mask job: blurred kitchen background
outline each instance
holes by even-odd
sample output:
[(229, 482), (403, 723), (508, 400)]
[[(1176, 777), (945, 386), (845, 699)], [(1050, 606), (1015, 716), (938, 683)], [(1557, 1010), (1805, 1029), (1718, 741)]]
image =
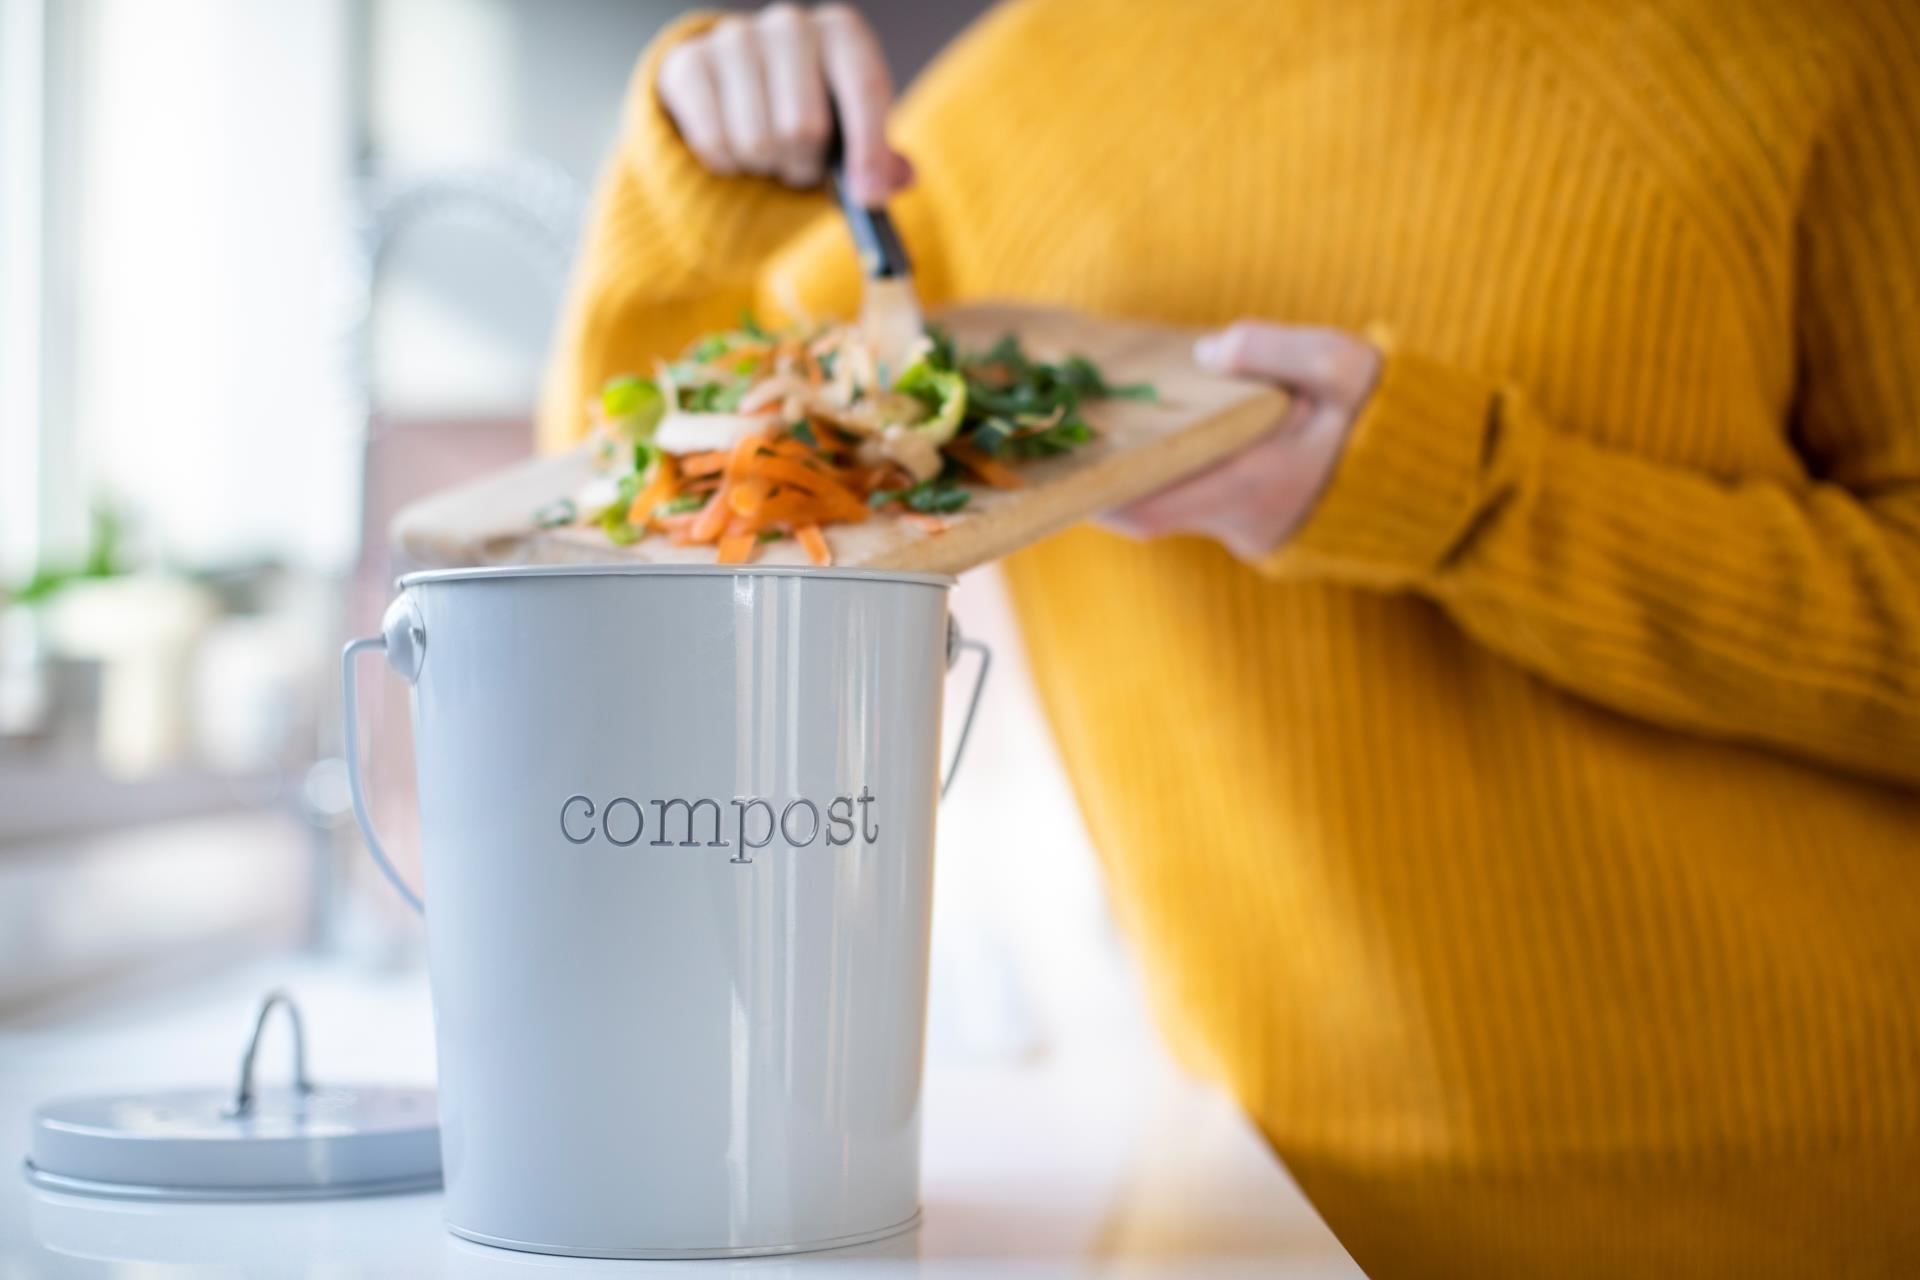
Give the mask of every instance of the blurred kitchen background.
[[(348, 812), (336, 708), (341, 640), (373, 628), (397, 571), (382, 532), (397, 505), (528, 453), (537, 378), (581, 221), (636, 55), (679, 5), (652, 0), (0, 0), (0, 1024), (16, 1026), (290, 953), (347, 972), (402, 976), (421, 964), (421, 929), (370, 869)], [(963, 584), (955, 609), (1003, 655), (942, 828), (931, 1041), (934, 1054), (1036, 1056), (1079, 1034), (1138, 1035), (1138, 1004), (1085, 839), (1032, 698), (997, 584), (983, 573)], [(375, 805), (396, 846), (414, 848), (404, 690), (369, 663), (365, 693)], [(984, 4), (870, 3), (902, 83)]]

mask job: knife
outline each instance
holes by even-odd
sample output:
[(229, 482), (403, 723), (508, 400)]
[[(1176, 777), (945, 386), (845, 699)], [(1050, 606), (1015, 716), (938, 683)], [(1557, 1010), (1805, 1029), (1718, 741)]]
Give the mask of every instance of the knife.
[(833, 113), (825, 156), (831, 190), (845, 218), (865, 280), (858, 327), (874, 351), (881, 384), (886, 385), (913, 358), (914, 349), (924, 336), (924, 321), (913, 282), (911, 263), (897, 230), (885, 206), (867, 206), (852, 196), (846, 179), (845, 148), (837, 111)]

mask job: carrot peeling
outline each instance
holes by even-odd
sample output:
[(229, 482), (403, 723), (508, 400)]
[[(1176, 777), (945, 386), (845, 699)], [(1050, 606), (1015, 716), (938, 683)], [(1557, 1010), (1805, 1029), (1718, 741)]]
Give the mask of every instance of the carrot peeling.
[(689, 454), (680, 459), (682, 474), (690, 479), (718, 475), (724, 470), (730, 455), (728, 450), (722, 449)]
[(694, 520), (687, 530), (688, 541), (696, 543), (712, 543), (721, 536), (732, 513), (724, 484), (697, 514)]
[(771, 490), (770, 482), (759, 476), (751, 476), (730, 487), (728, 494), (728, 505), (735, 514), (750, 517), (757, 513), (765, 502)]
[(771, 444), (769, 438), (764, 432), (743, 437), (731, 450), (724, 471), (727, 481), (736, 482), (748, 475), (756, 457)]
[(811, 563), (817, 566), (829, 566), (832, 562), (832, 554), (823, 532), (817, 523), (807, 523), (795, 526), (794, 533), (808, 556)]
[(627, 523), (644, 528), (652, 523), (654, 510), (674, 497), (678, 482), (678, 469), (672, 455), (660, 453), (654, 461), (651, 477), (636, 495), (627, 511)]

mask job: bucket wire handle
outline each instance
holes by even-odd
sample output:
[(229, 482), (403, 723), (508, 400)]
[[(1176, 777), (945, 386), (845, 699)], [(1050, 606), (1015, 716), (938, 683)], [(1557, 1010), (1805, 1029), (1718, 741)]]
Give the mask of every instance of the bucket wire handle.
[(421, 898), (401, 876), (383, 848), (374, 830), (366, 802), (360, 771), (357, 731), (356, 657), (363, 651), (373, 649), (388, 651), (388, 637), (383, 634), (357, 638), (348, 642), (342, 652), (343, 742), (352, 808), (357, 824), (372, 857), (385, 878), (416, 913), (424, 914), (424, 904)]
[(941, 784), (940, 796), (943, 801), (953, 783), (965, 750), (991, 667), (992, 650), (985, 642), (963, 637), (950, 622), (949, 645), (949, 669), (956, 663), (961, 652), (970, 651), (978, 654), (979, 662), (959, 735)]

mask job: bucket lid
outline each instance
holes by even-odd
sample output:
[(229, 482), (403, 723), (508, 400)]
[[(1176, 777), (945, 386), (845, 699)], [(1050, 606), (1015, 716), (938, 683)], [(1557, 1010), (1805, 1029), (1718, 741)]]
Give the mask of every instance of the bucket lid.
[[(275, 1200), (349, 1196), (433, 1189), (442, 1181), (435, 1098), (432, 1089), (386, 1085), (318, 1086), (307, 1080), (299, 1013), (285, 993), (273, 992), (264, 999), (243, 1059), (236, 1091), (208, 1088), (67, 1098), (44, 1103), (34, 1114), (26, 1171), (31, 1183), (54, 1190), (145, 1200)], [(275, 1006), (285, 1007), (294, 1030), (295, 1078), (291, 1086), (255, 1088), (252, 1068), (265, 1022)]]

